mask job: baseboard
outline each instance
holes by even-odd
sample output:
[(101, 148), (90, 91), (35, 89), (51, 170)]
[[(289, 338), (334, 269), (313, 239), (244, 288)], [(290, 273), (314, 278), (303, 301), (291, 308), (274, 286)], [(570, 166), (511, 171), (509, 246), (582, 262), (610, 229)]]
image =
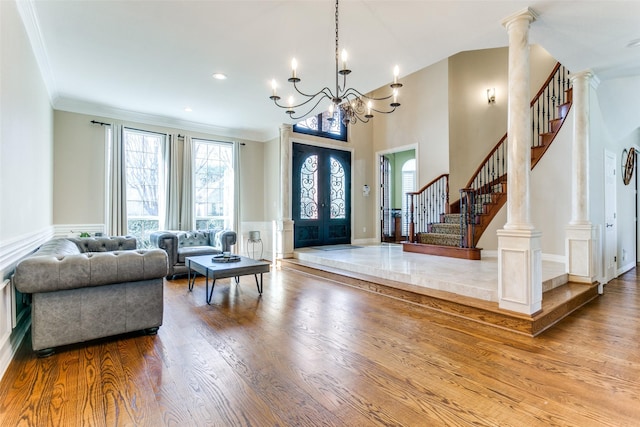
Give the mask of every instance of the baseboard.
[(636, 267), (636, 263), (635, 262), (631, 262), (621, 267), (617, 270), (617, 277)]
[(0, 379), (3, 378), (12, 360), (25, 337), (31, 324), (31, 316), (24, 316), (22, 320), (13, 330), (9, 337), (0, 347)]

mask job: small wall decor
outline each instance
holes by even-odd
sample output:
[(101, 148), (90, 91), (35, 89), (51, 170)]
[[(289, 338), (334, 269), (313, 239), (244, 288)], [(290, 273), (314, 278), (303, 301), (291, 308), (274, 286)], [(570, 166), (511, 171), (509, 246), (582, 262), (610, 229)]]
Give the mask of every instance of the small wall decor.
[(628, 150), (624, 148), (622, 155), (622, 159), (623, 164), (622, 165), (623, 171), (622, 176), (623, 182), (626, 186), (630, 183), (635, 167), (635, 148), (632, 147)]

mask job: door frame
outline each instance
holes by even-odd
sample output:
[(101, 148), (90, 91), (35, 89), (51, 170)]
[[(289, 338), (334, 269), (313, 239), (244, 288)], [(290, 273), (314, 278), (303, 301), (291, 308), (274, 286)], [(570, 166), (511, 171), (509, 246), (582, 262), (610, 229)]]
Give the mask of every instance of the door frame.
[(375, 205), (376, 212), (375, 215), (375, 230), (376, 228), (375, 241), (381, 244), (382, 240), (382, 236), (380, 224), (382, 219), (380, 211), (381, 201), (381, 179), (379, 163), (380, 165), (380, 157), (390, 154), (411, 150), (415, 150), (416, 166), (416, 184), (417, 188), (420, 188), (420, 165), (419, 144), (414, 143), (412, 144), (404, 145), (386, 149), (384, 150), (376, 151), (374, 160), (375, 164), (375, 198), (376, 196)]
[[(617, 277), (618, 264), (617, 257), (617, 186), (618, 168), (617, 157), (615, 152), (605, 149), (603, 161), (604, 175), (604, 180), (603, 184), (604, 188), (604, 217), (602, 263), (603, 268), (602, 273), (604, 284)], [(608, 169), (608, 161), (612, 159), (611, 163), (613, 168), (613, 191), (608, 191), (607, 177)], [(607, 218), (607, 211), (609, 206), (613, 206), (613, 218)], [(611, 219), (611, 233), (608, 233), (608, 220)], [(612, 255), (614, 257), (613, 266), (609, 268)], [(609, 253), (611, 248), (613, 248), (613, 253)]]
[[(351, 156), (350, 175), (351, 175), (350, 200), (351, 206), (353, 211), (355, 191), (354, 190), (354, 178), (355, 150), (351, 147), (344, 147), (347, 143), (342, 141), (338, 141), (334, 144), (327, 142), (302, 138), (297, 134), (293, 133), (289, 139), (288, 150), (288, 168), (289, 172), (288, 181), (287, 195), (281, 194), (281, 197), (286, 197), (288, 202), (288, 212), (286, 213), (288, 218), (293, 218), (293, 173), (293, 144), (295, 143), (342, 151), (349, 152)], [(350, 241), (354, 242), (354, 216), (352, 211), (350, 217)], [(294, 238), (292, 235), (291, 244), (293, 248), (294, 245)]]

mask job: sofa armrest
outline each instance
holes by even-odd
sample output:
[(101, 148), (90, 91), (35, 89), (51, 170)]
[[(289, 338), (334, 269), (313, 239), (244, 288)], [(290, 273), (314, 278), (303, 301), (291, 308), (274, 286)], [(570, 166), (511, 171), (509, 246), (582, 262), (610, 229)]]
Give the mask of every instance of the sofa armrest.
[(167, 253), (163, 250), (157, 249), (145, 250), (121, 251), (90, 253), (62, 256), (31, 256), (18, 263), (13, 279), (16, 287), (21, 293), (33, 293), (50, 292), (119, 283), (147, 280), (165, 277), (168, 273)]
[(178, 261), (178, 239), (177, 235), (173, 232), (169, 231), (159, 231), (151, 233), (150, 238), (151, 245), (158, 248), (163, 249), (167, 253), (170, 269), (169, 274), (171, 274), (172, 268)]
[(224, 252), (231, 252), (231, 246), (236, 245), (236, 232), (231, 230), (220, 230), (210, 235), (211, 245), (219, 249)]

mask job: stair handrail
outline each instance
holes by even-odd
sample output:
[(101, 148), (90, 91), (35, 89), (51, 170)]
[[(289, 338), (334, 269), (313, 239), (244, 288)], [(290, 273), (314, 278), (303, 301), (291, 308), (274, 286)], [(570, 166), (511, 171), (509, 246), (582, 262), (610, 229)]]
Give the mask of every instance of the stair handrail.
[[(506, 132), (476, 170), (465, 187), (460, 190), (461, 198), (456, 202), (463, 218), (471, 222), (463, 224), (462, 235), (471, 237), (462, 239), (465, 247), (474, 248), (476, 244), (474, 232), (470, 234), (468, 230), (470, 224), (475, 228), (477, 218), (477, 209), (475, 205), (482, 195), (492, 193), (498, 188), (502, 192), (502, 183), (506, 182), (507, 172), (507, 154), (506, 150), (508, 137)], [(557, 113), (557, 107), (565, 103), (570, 83), (568, 78), (569, 72), (564, 66), (557, 62), (543, 85), (530, 102), (532, 129), (532, 147), (541, 146), (540, 135), (549, 131), (550, 123)], [(466, 200), (474, 200), (474, 206), (463, 206)], [(469, 192), (474, 192), (473, 197), (466, 196)], [(554, 116), (552, 120), (552, 111)]]
[[(404, 193), (407, 200), (408, 212), (409, 218), (407, 219), (409, 226), (408, 237), (410, 242), (415, 242), (416, 233), (426, 231), (426, 227), (435, 221), (436, 214), (439, 220), (441, 213), (450, 213), (449, 194), (449, 174), (445, 173), (437, 177), (417, 191)], [(421, 219), (418, 226), (419, 230), (416, 230), (416, 218)]]

